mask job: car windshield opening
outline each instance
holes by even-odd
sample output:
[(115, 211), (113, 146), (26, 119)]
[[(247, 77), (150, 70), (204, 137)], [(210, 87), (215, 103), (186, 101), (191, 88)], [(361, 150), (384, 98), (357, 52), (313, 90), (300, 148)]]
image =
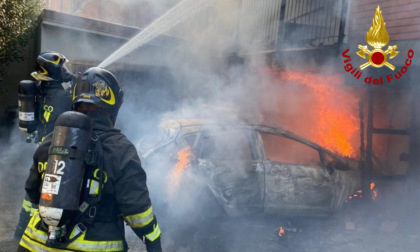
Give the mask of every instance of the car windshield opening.
[(149, 132), (149, 134), (142, 138), (138, 143), (136, 147), (142, 153), (143, 153), (157, 146), (165, 140), (165, 138), (168, 138), (169, 133), (167, 129), (162, 127), (158, 127), (153, 130)]
[(268, 160), (276, 162), (288, 163), (292, 164), (310, 166), (321, 166), (321, 161), (319, 156), (319, 152), (315, 149), (311, 147), (289, 138), (279, 135), (264, 133), (260, 133), (263, 141), (265, 153)]
[(212, 131), (203, 133), (197, 143), (196, 151), (198, 158), (205, 159), (232, 160), (253, 160), (253, 157), (250, 144), (250, 139), (249, 132), (242, 130), (244, 131), (237, 130), (239, 131), (228, 131), (214, 132)]

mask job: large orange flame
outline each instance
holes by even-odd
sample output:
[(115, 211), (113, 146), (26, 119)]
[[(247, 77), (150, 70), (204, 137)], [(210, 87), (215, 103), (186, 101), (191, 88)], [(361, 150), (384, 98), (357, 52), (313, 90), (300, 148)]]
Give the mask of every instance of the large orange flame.
[[(300, 71), (270, 71), (274, 74), (276, 81), (275, 85), (279, 85), (278, 90), (278, 96), (273, 99), (283, 99), (294, 104), (292, 107), (299, 107), (299, 110), (293, 108), (296, 115), (291, 116), (277, 120), (282, 128), (292, 131), (342, 155), (355, 157), (358, 155), (357, 148), (359, 146), (358, 137), (359, 126), (358, 111), (358, 103), (360, 96), (353, 93), (344, 86), (342, 76), (336, 75), (319, 74)], [(279, 107), (273, 116), (277, 117), (281, 117), (285, 110), (290, 109), (291, 105), (287, 104), (288, 108)], [(274, 91), (270, 88), (270, 96)], [(293, 92), (289, 90), (294, 86)], [(291, 120), (298, 121), (292, 123)], [(297, 85), (300, 89), (296, 90)]]

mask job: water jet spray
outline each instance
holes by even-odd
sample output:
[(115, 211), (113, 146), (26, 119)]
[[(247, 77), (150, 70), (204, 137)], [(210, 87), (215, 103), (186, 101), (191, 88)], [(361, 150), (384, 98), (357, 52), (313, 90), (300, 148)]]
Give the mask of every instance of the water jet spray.
[(204, 8), (208, 5), (214, 1), (212, 0), (183, 0), (173, 7), (128, 41), (122, 46), (114, 52), (103, 61), (97, 66), (104, 68), (141, 46), (150, 41), (159, 35), (164, 33), (198, 12), (199, 11)]

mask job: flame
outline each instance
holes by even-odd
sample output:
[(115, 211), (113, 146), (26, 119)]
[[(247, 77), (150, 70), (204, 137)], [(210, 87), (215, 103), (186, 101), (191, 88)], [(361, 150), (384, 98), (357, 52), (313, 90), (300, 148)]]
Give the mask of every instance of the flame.
[[(375, 188), (375, 184), (376, 183), (372, 182), (370, 184), (370, 190), (371, 198), (372, 200), (376, 200), (376, 199), (378, 195), (377, 189)], [(358, 190), (355, 194), (349, 196), (348, 199), (349, 200), (356, 198), (362, 198), (362, 190)]]
[(190, 159), (193, 155), (190, 146), (186, 146), (179, 151), (177, 152), (178, 156), (178, 161), (175, 166), (174, 175), (176, 177), (178, 177), (183, 173), (181, 172), (190, 166)]
[(281, 237), (285, 235), (285, 231), (283, 227), (280, 227), (279, 230), (279, 234), (278, 232), (279, 237)]
[(376, 200), (376, 199), (378, 195), (378, 193), (375, 187), (375, 183), (373, 182), (371, 182), (370, 185), (371, 194), (372, 200)]
[[(298, 93), (294, 90), (292, 94), (287, 94), (288, 88), (280, 89), (277, 99), (283, 99), (294, 105), (286, 104), (290, 107), (294, 108), (298, 107), (304, 111), (295, 111), (292, 119), (283, 119), (280, 124), (282, 128), (288, 129), (319, 144), (324, 147), (345, 156), (357, 156), (358, 136), (356, 134), (359, 130), (358, 107), (359, 95), (349, 92), (346, 88), (343, 83), (342, 77), (338, 74), (334, 75), (320, 74), (298, 71), (286, 71), (282, 72), (274, 72), (276, 78), (281, 83), (275, 83), (282, 85), (293, 85), (305, 89)], [(279, 109), (274, 116), (279, 117), (284, 108), (277, 108)], [(269, 89), (270, 93), (274, 91)], [(290, 122), (292, 120), (298, 123)]]
[(373, 20), (372, 21), (372, 25), (367, 33), (366, 38), (367, 43), (373, 47), (379, 49), (388, 44), (389, 40), (389, 36), (386, 30), (385, 24), (386, 25), (382, 16), (382, 12), (378, 4)]
[(354, 198), (362, 198), (362, 190), (358, 190), (358, 191), (355, 192), (357, 193), (353, 193), (355, 194), (349, 196), (348, 199), (349, 200), (353, 199)]
[(190, 147), (191, 146), (186, 146), (177, 152), (178, 158), (178, 160), (172, 173), (170, 179), (169, 177), (168, 190), (169, 196), (174, 196), (174, 194), (178, 191), (182, 177), (184, 171), (191, 166), (191, 161), (194, 157), (194, 156)]

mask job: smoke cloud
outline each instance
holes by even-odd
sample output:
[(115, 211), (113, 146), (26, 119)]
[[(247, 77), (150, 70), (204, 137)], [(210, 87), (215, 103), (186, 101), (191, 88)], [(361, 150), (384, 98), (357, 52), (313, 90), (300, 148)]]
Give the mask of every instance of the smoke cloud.
[[(148, 88), (141, 91), (134, 91), (128, 81), (123, 84), (146, 105), (139, 107), (138, 102), (128, 98), (121, 111), (118, 125), (133, 139), (143, 139), (157, 131), (155, 123), (175, 118), (198, 118), (220, 123), (229, 121), (229, 125), (239, 125), (243, 120), (273, 124), (292, 131), (346, 156), (360, 158), (359, 101), (366, 98), (366, 90), (343, 85), (345, 81), (337, 72), (337, 65), (341, 59), (322, 57), (308, 57), (303, 53), (294, 53), (293, 57), (278, 61), (280, 75), (267, 73), (264, 54), (248, 52), (258, 52), (260, 47), (261, 31), (254, 27), (261, 17), (252, 12), (241, 13), (233, 1), (225, 1), (200, 12), (167, 32), (169, 36), (183, 39), (178, 43), (174, 43), (168, 51), (171, 56), (157, 59), (152, 55), (146, 60), (167, 69), (168, 82), (156, 81), (156, 89), (145, 83)], [(171, 185), (178, 154), (163, 152), (159, 155), (145, 159), (144, 166), (148, 174), (150, 191), (164, 230), (167, 249), (178, 251), (276, 251), (281, 248), (291, 251), (324, 251), (344, 244), (339, 235), (348, 235), (350, 240), (359, 238), (354, 233), (359, 232), (372, 239), (361, 247), (374, 249), (377, 243), (390, 244), (383, 234), (397, 230), (391, 228), (397, 218), (391, 217), (395, 212), (385, 197), (397, 198), (402, 194), (400, 186), (385, 184), (393, 194), (377, 188), (380, 195), (376, 205), (362, 204), (356, 199), (341, 212), (330, 219), (293, 218), (289, 219), (263, 217), (254, 222), (247, 219), (229, 218), (214, 225), (200, 221), (197, 215), (210, 219), (213, 214), (219, 211), (218, 204), (206, 203), (208, 208), (203, 211), (197, 200), (203, 198), (202, 189), (207, 183), (189, 168), (185, 169), (175, 198), (170, 197), (167, 187)], [(278, 226), (296, 228), (302, 232), (291, 233), (286, 242), (277, 240)], [(216, 144), (221, 151), (230, 143), (241, 144), (241, 139), (232, 134), (223, 141)], [(293, 66), (301, 64), (317, 65), (313, 72), (295, 71)], [(232, 174), (231, 182), (246, 179), (247, 173), (240, 172)], [(341, 152), (336, 139), (343, 139), (351, 149)], [(333, 125), (331, 118), (349, 122), (350, 124)], [(232, 165), (240, 171), (247, 165), (243, 161)], [(304, 31), (290, 30), (289, 36), (301, 36)], [(162, 75), (148, 76), (146, 83), (153, 82)], [(205, 130), (220, 134), (220, 128), (214, 127)], [(366, 126), (367, 104), (364, 104), (364, 121)], [(336, 128), (339, 135), (331, 135), (331, 128)], [(341, 17), (341, 8), (336, 8), (336, 17)], [(330, 113), (327, 118), (321, 118), (326, 109)], [(191, 162), (200, 162), (197, 157), (193, 157)], [(411, 245), (401, 245), (402, 249), (408, 249)], [(348, 246), (349, 251), (355, 251), (356, 247)], [(247, 21), (241, 20), (241, 15), (246, 15)], [(141, 86), (143, 82), (137, 80), (136, 85)], [(137, 120), (134, 127), (129, 121)], [(161, 104), (160, 109), (155, 109), (156, 104)], [(144, 142), (139, 140), (139, 150)], [(162, 89), (168, 92), (162, 97)], [(351, 231), (354, 223), (357, 231)], [(370, 210), (372, 214), (362, 215)], [(205, 236), (202, 230), (208, 231)], [(141, 110), (139, 114), (133, 112)], [(382, 210), (389, 207), (389, 211)]]
[(31, 144), (25, 143), (25, 137), (18, 129), (16, 121), (14, 126), (8, 134), (1, 137), (0, 150), (0, 189), (2, 193), (0, 195), (0, 206), (2, 210), (2, 218), (0, 218), (0, 246), (6, 250), (11, 248), (6, 244), (2, 244), (2, 242), (12, 239), (19, 218), (19, 214), (23, 199), (25, 194), (24, 185), (26, 178), (29, 174), (29, 170), (32, 164), (32, 156), (36, 148), (36, 144), (32, 143)]

